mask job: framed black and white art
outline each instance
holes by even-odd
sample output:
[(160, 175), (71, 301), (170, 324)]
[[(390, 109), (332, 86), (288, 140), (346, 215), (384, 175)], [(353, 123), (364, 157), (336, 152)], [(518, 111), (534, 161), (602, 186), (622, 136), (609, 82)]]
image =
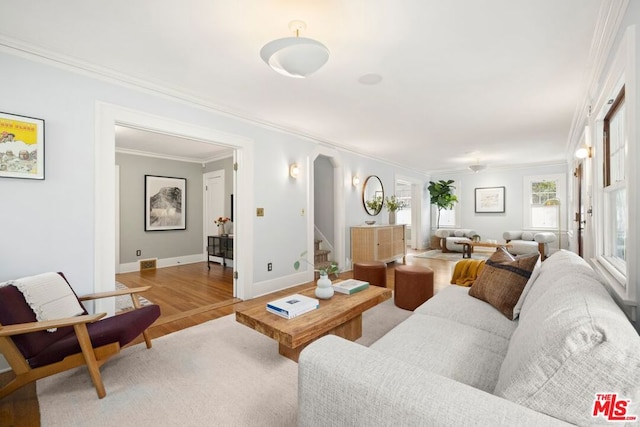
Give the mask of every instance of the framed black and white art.
[(149, 175), (145, 175), (145, 231), (186, 230), (186, 178), (179, 178)]

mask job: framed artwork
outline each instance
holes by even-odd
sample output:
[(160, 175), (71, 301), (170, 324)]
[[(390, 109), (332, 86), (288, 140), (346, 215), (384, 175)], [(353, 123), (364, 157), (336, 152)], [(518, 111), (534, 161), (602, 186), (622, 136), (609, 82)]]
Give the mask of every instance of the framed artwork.
[(505, 187), (489, 187), (485, 188), (475, 188), (475, 213), (505, 213)]
[(149, 175), (145, 175), (145, 231), (186, 230), (186, 178), (179, 178)]
[(44, 120), (35, 118), (0, 112), (0, 177), (32, 179), (44, 180)]

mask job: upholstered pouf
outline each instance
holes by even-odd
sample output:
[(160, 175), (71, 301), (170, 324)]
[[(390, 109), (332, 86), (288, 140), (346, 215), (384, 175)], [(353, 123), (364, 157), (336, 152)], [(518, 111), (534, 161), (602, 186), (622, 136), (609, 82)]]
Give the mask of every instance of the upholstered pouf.
[(397, 307), (412, 311), (433, 296), (433, 287), (434, 273), (430, 268), (413, 265), (402, 265), (395, 268), (394, 302)]
[(368, 262), (358, 262), (353, 264), (353, 278), (369, 282), (369, 284), (381, 287), (387, 287), (387, 268), (386, 263), (378, 261), (370, 261)]

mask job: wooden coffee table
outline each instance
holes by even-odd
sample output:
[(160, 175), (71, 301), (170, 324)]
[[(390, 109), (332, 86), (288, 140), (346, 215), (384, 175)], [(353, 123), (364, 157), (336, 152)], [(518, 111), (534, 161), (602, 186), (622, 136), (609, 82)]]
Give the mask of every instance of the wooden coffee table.
[(496, 250), (501, 247), (509, 248), (512, 245), (505, 243), (501, 243), (479, 242), (475, 242), (471, 241), (469, 242), (464, 241), (460, 242), (456, 242), (456, 244), (463, 245), (462, 258), (471, 258), (471, 254), (473, 250), (473, 247), (485, 247), (496, 248)]
[[(286, 319), (266, 311), (266, 303), (277, 298), (269, 297), (264, 297), (244, 303), (236, 313), (236, 321), (249, 327), (273, 339), (278, 342), (280, 354), (296, 362), (302, 349), (315, 340), (325, 335), (332, 334), (354, 341), (362, 336), (362, 313), (380, 303), (390, 298), (392, 294), (391, 289), (372, 286), (366, 289), (351, 295), (336, 293), (330, 300), (320, 300), (320, 308), (291, 319)], [(292, 293), (297, 293), (315, 298), (315, 287)]]

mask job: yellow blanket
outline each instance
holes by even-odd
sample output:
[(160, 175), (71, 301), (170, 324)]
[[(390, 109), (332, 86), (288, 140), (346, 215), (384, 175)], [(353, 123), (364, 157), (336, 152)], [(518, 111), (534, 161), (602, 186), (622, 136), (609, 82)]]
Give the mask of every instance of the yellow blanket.
[(482, 270), (485, 264), (484, 260), (465, 259), (460, 261), (455, 265), (450, 284), (453, 284), (469, 287), (473, 284), (475, 280)]

